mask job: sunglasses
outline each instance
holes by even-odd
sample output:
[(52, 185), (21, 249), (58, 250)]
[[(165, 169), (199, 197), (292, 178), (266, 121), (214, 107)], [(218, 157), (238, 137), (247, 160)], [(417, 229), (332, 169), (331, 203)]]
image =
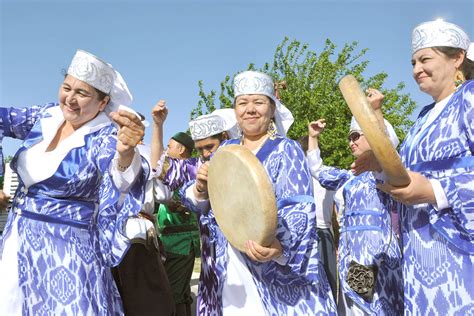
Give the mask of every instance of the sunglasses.
[(350, 141), (354, 142), (358, 140), (363, 134), (358, 132), (354, 132), (352, 133), (348, 136), (348, 140), (350, 143)]

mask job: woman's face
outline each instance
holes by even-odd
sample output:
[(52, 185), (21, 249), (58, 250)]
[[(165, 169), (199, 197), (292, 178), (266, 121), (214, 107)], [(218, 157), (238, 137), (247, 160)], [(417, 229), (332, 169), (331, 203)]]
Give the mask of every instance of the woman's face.
[(97, 116), (100, 111), (103, 111), (109, 99), (108, 95), (103, 100), (99, 100), (99, 94), (94, 88), (86, 83), (71, 76), (67, 75), (62, 84), (59, 90), (59, 97), (60, 107), (63, 113), (65, 120), (71, 124), (75, 130), (77, 129)]
[(369, 144), (368, 144), (367, 140), (363, 134), (358, 132), (354, 132), (349, 135), (349, 145), (352, 153), (355, 157), (359, 157), (362, 153), (371, 149)]
[(237, 97), (235, 101), (235, 112), (238, 123), (245, 137), (260, 136), (266, 134), (275, 110), (275, 106), (271, 103), (270, 98), (264, 95), (255, 94), (253, 95), (242, 95)]
[(461, 58), (450, 58), (438, 51), (436, 51), (431, 48), (424, 48), (414, 53), (412, 57), (413, 72), (413, 76), (422, 91), (432, 96), (434, 100), (439, 101), (451, 94), (455, 90), (454, 80), (456, 72), (456, 69), (460, 67), (462, 60)]

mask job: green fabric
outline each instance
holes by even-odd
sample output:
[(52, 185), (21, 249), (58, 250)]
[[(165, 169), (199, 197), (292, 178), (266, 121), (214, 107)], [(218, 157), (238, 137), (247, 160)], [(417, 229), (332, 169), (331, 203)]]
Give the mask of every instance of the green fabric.
[(190, 154), (193, 151), (194, 147), (194, 142), (191, 137), (187, 134), (183, 132), (179, 132), (174, 135), (171, 138), (183, 145), (190, 151)]
[(173, 297), (175, 304), (190, 304), (194, 301), (191, 296), (190, 282), (192, 277), (195, 259), (194, 253), (192, 251), (187, 255), (182, 255), (168, 254), (164, 263), (164, 265), (168, 278), (171, 288)]
[(160, 204), (157, 214), (157, 229), (160, 233), (160, 239), (162, 242), (166, 253), (170, 253), (174, 254), (187, 256), (194, 247), (195, 256), (200, 258), (200, 235), (196, 215), (190, 212), (175, 202), (172, 206), (175, 210), (173, 212), (166, 204)]

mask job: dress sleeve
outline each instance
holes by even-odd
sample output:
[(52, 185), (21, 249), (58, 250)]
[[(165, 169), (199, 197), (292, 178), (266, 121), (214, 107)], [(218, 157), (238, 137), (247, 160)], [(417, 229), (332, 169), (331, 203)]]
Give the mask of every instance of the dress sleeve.
[[(0, 143), (2, 142), (4, 137), (9, 137), (24, 140), (29, 133), (37, 120), (42, 109), (47, 106), (32, 106), (30, 107), (19, 108), (5, 107), (0, 107)], [(3, 151), (0, 145), (0, 159), (1, 163), (0, 172), (0, 176), (4, 176), (3, 159)], [(46, 105), (52, 106), (54, 103)]]
[(171, 191), (173, 192), (187, 183), (192, 180), (196, 179), (198, 160), (197, 158), (183, 159), (174, 159), (169, 157), (165, 157), (162, 168), (161, 172), (157, 176), (159, 180), (161, 180), (164, 185), (168, 186)]
[(322, 187), (328, 190), (335, 191), (339, 188), (351, 177), (351, 173), (349, 171), (323, 165), (319, 149), (317, 149), (308, 152), (307, 157), (309, 167), (311, 175), (318, 181)]
[(316, 281), (318, 272), (313, 270), (311, 263), (313, 254), (317, 251), (316, 222), (316, 217), (314, 199), (312, 195), (312, 181), (304, 154), (300, 147), (295, 143), (291, 142), (285, 142), (283, 150), (280, 155), (280, 160), (276, 168), (271, 170), (270, 178), (276, 175), (274, 185), (277, 200), (278, 218), (278, 222), (276, 236), (282, 245), (283, 253), (281, 257), (274, 261), (284, 270), (291, 269), (291, 273), (298, 276), (299, 280), (309, 278)]
[[(446, 237), (453, 245), (462, 250), (474, 254), (474, 167), (472, 164), (463, 171), (443, 177), (437, 178), (446, 195), (450, 208), (442, 210), (437, 210), (431, 206), (430, 210), (430, 221), (440, 234)], [(463, 90), (462, 95), (460, 117), (462, 121), (462, 131), (465, 135), (460, 136), (466, 138), (467, 146), (465, 155), (467, 159), (474, 160), (474, 81), (470, 81)], [(453, 234), (454, 231), (459, 233)]]
[(140, 156), (141, 167), (135, 179), (126, 192), (121, 192), (114, 183), (111, 172), (111, 166), (116, 150), (116, 137), (110, 129), (107, 129), (102, 136), (98, 137), (95, 143), (92, 147), (93, 154), (93, 158), (99, 170), (101, 178), (101, 182), (99, 190), (99, 202), (97, 220), (100, 248), (102, 257), (106, 265), (111, 266), (115, 266), (119, 264), (128, 249), (130, 245), (130, 241), (125, 235), (125, 224), (128, 219), (137, 215), (140, 211), (142, 207), (146, 190), (146, 185), (149, 173), (149, 166), (145, 158)]

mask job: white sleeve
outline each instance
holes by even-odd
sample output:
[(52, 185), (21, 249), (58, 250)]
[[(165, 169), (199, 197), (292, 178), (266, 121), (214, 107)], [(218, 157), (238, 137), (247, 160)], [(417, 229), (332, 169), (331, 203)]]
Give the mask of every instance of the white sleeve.
[(195, 197), (193, 189), (195, 185), (191, 185), (186, 189), (185, 194), (187, 200), (194, 205), (199, 212), (205, 212), (209, 210), (210, 208), (210, 204), (208, 199), (204, 200), (200, 200)]
[(320, 150), (321, 149), (317, 148), (315, 149), (307, 152), (307, 160), (311, 175), (315, 178), (319, 177), (318, 176), (318, 171), (321, 167), (323, 164), (323, 162), (320, 156)]
[(112, 179), (114, 183), (121, 193), (127, 192), (130, 187), (134, 182), (139, 174), (141, 170), (141, 157), (136, 148), (135, 150), (134, 157), (129, 167), (124, 171), (119, 171), (117, 168), (118, 158), (118, 154), (116, 153), (112, 161), (111, 172)]
[(432, 206), (438, 211), (450, 207), (450, 205), (446, 195), (439, 181), (435, 179), (430, 179), (431, 184), (435, 195), (436, 201), (436, 205)]
[(157, 178), (153, 178), (154, 186), (154, 195), (156, 202), (161, 203), (168, 201), (172, 199), (173, 193), (168, 186), (167, 186), (161, 181)]

